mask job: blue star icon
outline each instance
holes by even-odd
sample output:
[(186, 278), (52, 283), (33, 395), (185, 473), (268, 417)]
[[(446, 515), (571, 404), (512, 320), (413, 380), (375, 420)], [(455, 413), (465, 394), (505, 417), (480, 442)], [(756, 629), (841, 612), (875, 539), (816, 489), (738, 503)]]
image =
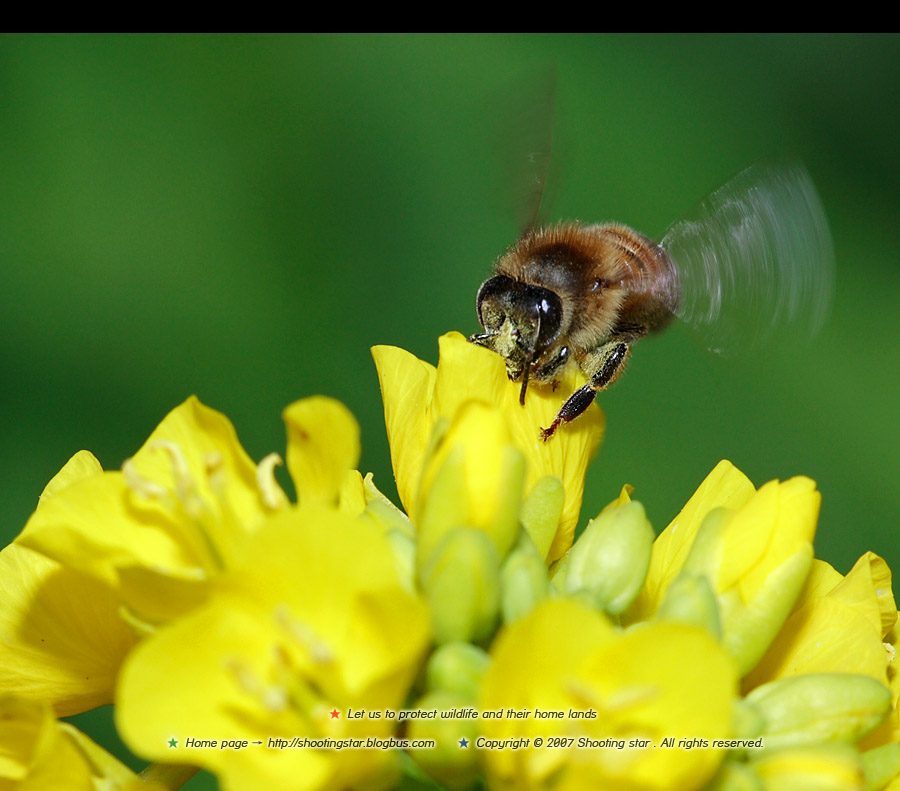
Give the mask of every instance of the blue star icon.
[(467, 748), (469, 744), (469, 741), (464, 737), (459, 740), (459, 744), (460, 748)]

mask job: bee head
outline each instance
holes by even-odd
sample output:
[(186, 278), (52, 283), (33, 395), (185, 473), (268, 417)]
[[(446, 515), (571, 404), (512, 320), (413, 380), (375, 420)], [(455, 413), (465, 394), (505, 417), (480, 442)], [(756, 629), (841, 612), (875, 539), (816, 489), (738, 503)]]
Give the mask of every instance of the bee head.
[(532, 362), (549, 349), (560, 334), (563, 314), (561, 300), (557, 294), (545, 288), (521, 282), (504, 275), (497, 275), (484, 282), (478, 291), (476, 305), (479, 320), (485, 331), (484, 335), (474, 336), (469, 340), (492, 349), (502, 356), (506, 364), (509, 377), (514, 380), (522, 377), (520, 400), (523, 404)]

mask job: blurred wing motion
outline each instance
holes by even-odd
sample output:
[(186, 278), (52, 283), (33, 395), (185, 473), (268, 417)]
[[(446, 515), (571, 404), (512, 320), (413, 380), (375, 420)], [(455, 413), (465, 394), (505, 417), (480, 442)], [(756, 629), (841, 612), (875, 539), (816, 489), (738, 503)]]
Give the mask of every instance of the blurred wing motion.
[(510, 202), (515, 210), (520, 232), (525, 233), (544, 224), (552, 189), (557, 186), (559, 158), (554, 149), (555, 106), (557, 80), (554, 66), (522, 74), (513, 82), (504, 86), (503, 91), (492, 98), (488, 112), (496, 121), (497, 160), (503, 167), (501, 179), (508, 193), (503, 196), (504, 209), (508, 209)]
[(697, 329), (709, 348), (719, 353), (758, 346), (779, 337), (809, 339), (822, 327), (830, 307), (834, 280), (833, 247), (824, 208), (807, 171), (800, 163), (783, 166), (753, 165), (704, 200), (692, 214), (672, 225), (660, 243), (675, 263), (680, 294), (677, 315)]

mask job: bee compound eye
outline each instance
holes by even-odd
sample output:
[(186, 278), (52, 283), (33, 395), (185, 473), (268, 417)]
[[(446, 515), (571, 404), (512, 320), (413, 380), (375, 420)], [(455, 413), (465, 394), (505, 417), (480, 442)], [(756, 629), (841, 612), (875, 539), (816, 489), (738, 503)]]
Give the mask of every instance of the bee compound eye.
[(552, 291), (539, 287), (530, 287), (532, 291), (533, 303), (539, 323), (539, 328), (535, 346), (536, 352), (545, 349), (556, 339), (560, 332), (562, 323), (562, 305), (559, 296)]
[(483, 327), (487, 329), (486, 303), (491, 308), (488, 312), (494, 315), (490, 317), (495, 321), (502, 322), (504, 307), (510, 303), (512, 293), (516, 287), (516, 281), (506, 276), (498, 275), (483, 282), (477, 293), (476, 302), (476, 309), (479, 320)]

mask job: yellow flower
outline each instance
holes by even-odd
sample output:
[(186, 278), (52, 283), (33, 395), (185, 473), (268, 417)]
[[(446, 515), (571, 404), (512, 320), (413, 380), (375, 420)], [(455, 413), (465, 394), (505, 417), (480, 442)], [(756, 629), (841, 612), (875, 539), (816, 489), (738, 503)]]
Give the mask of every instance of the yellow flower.
[(481, 530), (489, 536), (500, 558), (504, 557), (517, 537), (525, 467), (523, 456), (513, 443), (505, 416), (498, 410), (478, 401), (467, 401), (460, 405), (446, 429), (437, 437), (423, 469), (418, 501), (417, 542), (420, 568), (428, 562), (434, 549), (446, 533), (455, 528), (466, 526)]
[[(123, 465), (123, 471), (90, 475), (71, 484), (36, 511), (17, 542), (115, 589), (137, 621), (148, 627), (179, 616), (204, 600), (211, 579), (242, 558), (247, 541), (271, 515), (290, 506), (272, 471), (279, 459), (274, 454), (255, 466), (239, 443), (229, 419), (191, 398), (170, 413), (138, 452)], [(359, 455), (358, 426), (345, 407), (329, 399), (314, 397), (285, 409), (288, 432), (288, 466), (302, 499), (337, 504), (346, 500), (359, 511), (364, 505), (361, 480), (353, 468)]]
[(627, 615), (626, 622), (649, 618), (656, 612), (675, 576), (705, 578), (717, 600), (723, 642), (744, 675), (757, 663), (786, 620), (806, 580), (813, 560), (812, 546), (821, 498), (812, 480), (800, 476), (781, 483), (773, 480), (754, 493), (746, 478), (725, 461), (716, 468), (672, 524), (656, 540), (645, 587)]
[[(122, 601), (101, 583), (14, 542), (0, 552), (0, 689), (52, 704), (58, 716), (67, 716), (112, 702), (114, 685), (120, 664), (138, 639), (133, 631), (121, 618), (118, 611)], [(38, 505), (39, 512), (76, 481), (103, 474), (99, 464), (90, 453), (83, 451), (75, 455), (45, 488)]]
[[(535, 387), (529, 390), (524, 408), (519, 405), (519, 388), (508, 380), (502, 359), (493, 352), (470, 344), (458, 333), (450, 333), (440, 338), (440, 361), (437, 369), (396, 347), (376, 346), (373, 351), (381, 385), (393, 467), (401, 501), (414, 523), (418, 520), (417, 494), (435, 424), (453, 417), (464, 401), (479, 400), (498, 406), (507, 418), (513, 442), (526, 457), (525, 493), (529, 492), (538, 480), (548, 475), (558, 477), (564, 485), (565, 499), (556, 534), (548, 553), (549, 562), (559, 557), (570, 547), (579, 515), (586, 467), (600, 442), (604, 424), (603, 413), (594, 404), (580, 417), (559, 431), (550, 442), (543, 442), (539, 435), (540, 428), (548, 426), (564, 400), (550, 388)], [(569, 393), (579, 385), (577, 372), (571, 368), (559, 392)]]
[(721, 507), (735, 509), (742, 507), (749, 499), (755, 490), (749, 479), (728, 461), (722, 460), (711, 472), (668, 527), (659, 534), (654, 543), (651, 555), (651, 561), (644, 586), (637, 599), (629, 609), (627, 615), (628, 622), (649, 620), (660, 606), (671, 583), (681, 571), (702, 522), (713, 509)]
[[(124, 664), (118, 695), (117, 724), (124, 739), (137, 753), (153, 759), (196, 764), (217, 772), (225, 788), (343, 788), (391, 777), (396, 752), (374, 749), (278, 749), (269, 739), (335, 739), (391, 736), (397, 720), (348, 717), (348, 710), (382, 711), (401, 707), (428, 643), (428, 614), (419, 600), (401, 587), (388, 542), (379, 528), (334, 509), (311, 503), (273, 517), (247, 546), (240, 564), (218, 577), (207, 603), (143, 641)], [(221, 749), (223, 740), (262, 740), (263, 746)], [(218, 739), (218, 749), (189, 746), (186, 737)], [(167, 745), (171, 738), (179, 739), (177, 752)]]
[[(601, 614), (572, 600), (556, 599), (539, 604), (532, 613), (503, 631), (490, 649), (493, 661), (485, 677), (481, 702), (482, 716), (501, 709), (502, 717), (482, 719), (482, 732), (485, 740), (532, 739), (517, 749), (492, 749), (482, 742), (491, 787), (517, 789), (670, 789), (682, 791), (699, 788), (713, 775), (724, 753), (710, 741), (730, 736), (737, 677), (732, 663), (718, 644), (702, 630), (679, 624), (656, 623), (620, 633)], [(680, 739), (708, 740), (704, 749), (687, 749)], [(520, 719), (508, 713), (509, 708), (529, 715)], [(539, 736), (545, 743), (537, 749), (534, 739)]]
[(888, 665), (891, 656), (885, 648), (884, 641), (897, 620), (897, 611), (891, 592), (890, 572), (883, 560), (872, 553), (865, 553), (844, 578), (824, 561), (815, 561), (811, 574), (791, 614), (760, 662), (742, 682), (746, 691), (770, 681), (806, 673), (861, 673), (886, 684)]
[(0, 787), (5, 790), (38, 791), (57, 789), (68, 791), (95, 791), (100, 788), (116, 791), (164, 791), (164, 787), (144, 783), (130, 770), (72, 726), (55, 720), (49, 705), (12, 695), (0, 695), (0, 744), (2, 748), (0, 759)]

